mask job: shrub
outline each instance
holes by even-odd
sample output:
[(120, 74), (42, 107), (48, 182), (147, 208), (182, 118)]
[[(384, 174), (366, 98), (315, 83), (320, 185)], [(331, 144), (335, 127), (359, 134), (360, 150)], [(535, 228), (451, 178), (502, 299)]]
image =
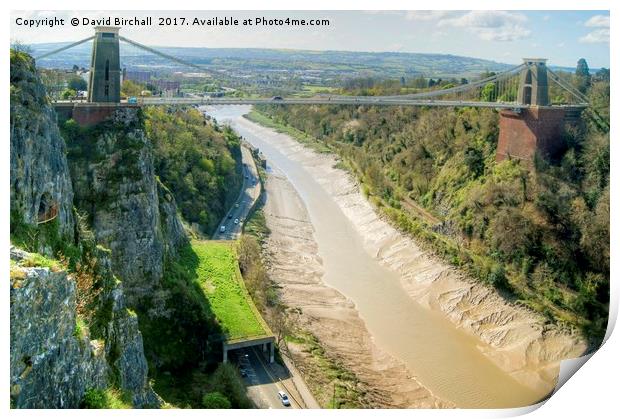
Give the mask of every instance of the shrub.
[(107, 389), (88, 389), (85, 393), (83, 398), (82, 407), (89, 409), (126, 409), (133, 408), (128, 395), (115, 388), (109, 388)]
[(231, 402), (223, 395), (219, 392), (215, 391), (216, 392), (210, 392), (205, 394), (202, 399), (203, 406), (207, 409), (231, 409)]

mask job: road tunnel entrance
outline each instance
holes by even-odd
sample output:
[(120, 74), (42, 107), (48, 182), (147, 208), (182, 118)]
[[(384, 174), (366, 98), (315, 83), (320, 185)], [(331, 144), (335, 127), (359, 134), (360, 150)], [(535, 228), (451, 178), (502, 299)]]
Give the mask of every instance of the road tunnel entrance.
[(250, 339), (227, 341), (223, 342), (223, 362), (226, 363), (229, 359), (229, 352), (239, 349), (246, 348), (250, 348), (255, 347), (257, 351), (262, 352), (265, 358), (269, 360), (269, 363), (273, 363), (275, 359), (275, 338), (272, 336), (263, 337), (254, 339)]

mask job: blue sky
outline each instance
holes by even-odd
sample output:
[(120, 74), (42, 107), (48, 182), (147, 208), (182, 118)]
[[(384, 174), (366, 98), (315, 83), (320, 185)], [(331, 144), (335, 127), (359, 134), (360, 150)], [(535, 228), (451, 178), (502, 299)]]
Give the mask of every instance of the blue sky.
[(139, 17), (150, 16), (177, 16), (206, 18), (232, 16), (240, 19), (257, 17), (330, 18), (329, 27), (288, 28), (284, 27), (177, 27), (123, 28), (122, 33), (129, 38), (151, 45), (162, 46), (236, 47), (281, 48), (323, 50), (382, 51), (441, 53), (483, 58), (508, 63), (519, 63), (522, 57), (548, 57), (550, 65), (574, 66), (579, 58), (586, 58), (591, 68), (609, 67), (609, 11), (549, 11), (346, 11), (232, 12), (220, 11), (180, 12), (32, 11), (12, 13), (11, 38), (25, 43), (56, 42), (78, 40), (92, 34), (92, 28), (67, 26), (31, 28), (16, 25), (15, 18), (22, 17), (38, 19), (55, 16), (67, 19), (87, 17), (94, 18), (105, 16)]

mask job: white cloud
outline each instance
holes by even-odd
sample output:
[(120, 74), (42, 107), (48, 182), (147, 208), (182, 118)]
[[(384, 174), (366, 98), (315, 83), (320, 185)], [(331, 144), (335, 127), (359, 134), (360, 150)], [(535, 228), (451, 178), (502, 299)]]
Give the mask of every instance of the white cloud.
[(461, 27), (474, 33), (481, 39), (491, 41), (512, 41), (522, 39), (528, 37), (531, 31), (525, 27), (528, 19), (525, 15), (518, 13), (503, 11), (470, 11), (460, 16), (441, 19), (438, 23), (439, 26), (446, 26)]
[(610, 35), (610, 17), (605, 15), (595, 15), (588, 19), (584, 24), (584, 26), (592, 28), (597, 28), (592, 31), (579, 39), (580, 42), (585, 43), (608, 43)]
[(584, 25), (588, 27), (607, 28), (611, 27), (610, 26), (610, 18), (609, 16), (601, 15), (595, 15), (586, 21)]
[(609, 43), (610, 31), (608, 28), (602, 28), (593, 31), (584, 36), (579, 39), (580, 42), (585, 43)]

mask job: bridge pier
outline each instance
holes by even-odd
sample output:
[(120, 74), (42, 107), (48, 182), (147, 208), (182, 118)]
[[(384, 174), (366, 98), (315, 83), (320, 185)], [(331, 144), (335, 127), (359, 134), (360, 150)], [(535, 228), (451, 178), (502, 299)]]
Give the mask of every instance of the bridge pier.
[(56, 103), (54, 107), (57, 113), (62, 120), (74, 119), (80, 127), (89, 127), (100, 123), (112, 117), (117, 110), (127, 108), (138, 109), (140, 106), (136, 104), (116, 103)]
[(517, 101), (520, 105), (529, 105), (519, 111), (505, 110), (500, 111), (499, 137), (496, 155), (497, 162), (510, 158), (532, 162), (536, 154), (546, 158), (555, 156), (564, 148), (563, 133), (567, 122), (574, 122), (573, 114), (580, 111), (578, 107), (564, 107), (550, 106), (546, 59), (538, 58), (524, 58), (524, 66), (521, 72)]
[(566, 109), (562, 108), (546, 106), (534, 106), (529, 108), (525, 108), (518, 112), (507, 110), (500, 110), (499, 137), (495, 161), (499, 162), (509, 158), (532, 162), (536, 154), (546, 157), (552, 157), (562, 150), (564, 143), (562, 139), (565, 126)]

